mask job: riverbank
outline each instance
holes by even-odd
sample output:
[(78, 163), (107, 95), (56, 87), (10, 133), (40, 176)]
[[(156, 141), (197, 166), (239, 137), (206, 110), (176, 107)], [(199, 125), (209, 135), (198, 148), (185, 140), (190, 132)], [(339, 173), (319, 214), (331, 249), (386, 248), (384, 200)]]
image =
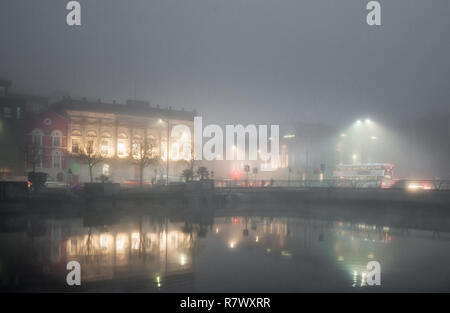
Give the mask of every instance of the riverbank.
[(436, 214), (450, 214), (450, 190), (432, 190), (412, 192), (403, 190), (333, 188), (294, 189), (278, 188), (248, 189), (197, 191), (190, 191), (182, 189), (172, 190), (168, 188), (152, 189), (140, 189), (123, 190), (111, 195), (95, 195), (83, 193), (75, 194), (64, 190), (33, 194), (7, 201), (0, 202), (0, 214), (38, 214), (42, 213), (71, 214), (90, 212), (105, 213), (113, 211), (127, 211), (180, 210), (180, 208), (187, 208), (199, 211), (206, 209), (219, 209), (225, 206), (230, 207), (268, 205), (280, 207), (286, 206), (313, 207), (339, 207), (341, 211), (349, 207), (356, 207), (367, 212), (376, 211), (397, 210), (405, 213), (410, 212), (436, 212)]
[(435, 190), (417, 191), (413, 192), (401, 189), (382, 189), (360, 188), (321, 188), (299, 189), (277, 188), (266, 188), (262, 189), (237, 189), (230, 192), (226, 193), (226, 200), (238, 203), (276, 203), (280, 202), (310, 204), (333, 204), (338, 203), (342, 204), (349, 203), (355, 203), (359, 205), (370, 205), (374, 204), (396, 206), (424, 205), (438, 207), (446, 207), (450, 209), (450, 190)]

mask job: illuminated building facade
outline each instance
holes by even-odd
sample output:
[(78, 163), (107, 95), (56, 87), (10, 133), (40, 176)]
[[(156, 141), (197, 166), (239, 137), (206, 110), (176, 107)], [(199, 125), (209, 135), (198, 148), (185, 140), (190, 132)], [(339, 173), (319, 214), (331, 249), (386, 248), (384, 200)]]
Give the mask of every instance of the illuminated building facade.
[[(84, 100), (74, 100), (67, 97), (54, 105), (56, 111), (67, 117), (67, 171), (71, 177), (72, 183), (89, 181), (90, 177), (87, 164), (81, 161), (79, 156), (88, 149), (92, 149), (94, 154), (100, 156), (102, 160), (93, 167), (93, 178), (105, 177), (114, 182), (123, 182), (127, 180), (138, 180), (140, 175), (138, 166), (136, 161), (140, 158), (140, 152), (145, 143), (145, 149), (150, 151), (155, 160), (160, 160), (159, 164), (144, 168), (143, 178), (144, 182), (154, 182), (166, 176), (167, 144), (168, 132), (173, 126), (181, 124), (193, 129), (194, 112), (181, 110), (165, 109), (157, 107), (151, 107), (148, 102), (140, 101), (128, 101), (124, 104), (98, 102), (91, 102)], [(186, 166), (185, 161), (191, 158), (191, 136), (187, 134), (180, 134), (180, 136), (171, 136), (169, 148), (169, 180), (180, 180), (181, 172)]]

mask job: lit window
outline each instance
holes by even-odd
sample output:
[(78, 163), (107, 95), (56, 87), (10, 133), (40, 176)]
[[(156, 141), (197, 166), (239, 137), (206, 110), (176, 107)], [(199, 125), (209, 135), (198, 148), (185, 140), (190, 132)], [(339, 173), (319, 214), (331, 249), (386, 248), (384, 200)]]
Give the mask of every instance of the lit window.
[(117, 152), (118, 156), (126, 156), (126, 146), (125, 142), (121, 141), (118, 142), (118, 148), (117, 146), (118, 151)]
[(87, 142), (86, 151), (88, 154), (92, 154), (94, 151), (94, 141), (92, 140), (88, 140)]
[(109, 142), (107, 140), (103, 140), (101, 143), (101, 153), (104, 157), (105, 156), (109, 155)]
[(132, 147), (133, 151), (133, 157), (137, 159), (140, 158), (141, 153), (140, 152), (140, 143), (135, 142)]

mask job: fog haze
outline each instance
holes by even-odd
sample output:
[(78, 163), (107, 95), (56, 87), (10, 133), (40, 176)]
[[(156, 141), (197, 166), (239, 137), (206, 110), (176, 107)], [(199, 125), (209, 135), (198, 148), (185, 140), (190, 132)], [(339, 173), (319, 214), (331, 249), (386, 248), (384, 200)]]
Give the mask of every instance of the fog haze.
[[(396, 142), (391, 137), (384, 147), (400, 153), (396, 157), (402, 160), (420, 158), (410, 162), (422, 170), (426, 162), (439, 163), (437, 173), (450, 172), (447, 162), (450, 107), (450, 35), (450, 3), (445, 0), (426, 1), (422, 0), (382, 1), (381, 27), (371, 27), (366, 24), (366, 1), (294, 0), (240, 0), (218, 1), (188, 0), (80, 1), (82, 10), (81, 27), (66, 26), (66, 1), (42, 1), (3, 0), (0, 5), (0, 76), (13, 80), (13, 89), (41, 95), (64, 94), (98, 100), (123, 102), (131, 98), (148, 100), (151, 104), (196, 110), (203, 116), (205, 123), (324, 123), (343, 130), (357, 119), (369, 117), (403, 138)], [(433, 132), (438, 115), (439, 131)], [(420, 120), (420, 129), (414, 126)]]
[(82, 26), (70, 27), (65, 24), (66, 13), (64, 1), (41, 1), (5, 0), (0, 6), (0, 34), (2, 41), (0, 52), (1, 75), (13, 80), (16, 88), (41, 93), (68, 91), (71, 95), (122, 101), (131, 98), (147, 99), (153, 104), (170, 105), (174, 107), (196, 108), (214, 122), (252, 122), (269, 119), (330, 121), (352, 119), (356, 116), (370, 114), (393, 119), (419, 115), (431, 111), (449, 113), (449, 98), (450, 40), (447, 32), (450, 27), (450, 7), (446, 1), (399, 1), (382, 3), (382, 27), (369, 27), (366, 23), (365, 2), (312, 0), (296, 1), (201, 1), (197, 0), (181, 1), (80, 1), (82, 9)]

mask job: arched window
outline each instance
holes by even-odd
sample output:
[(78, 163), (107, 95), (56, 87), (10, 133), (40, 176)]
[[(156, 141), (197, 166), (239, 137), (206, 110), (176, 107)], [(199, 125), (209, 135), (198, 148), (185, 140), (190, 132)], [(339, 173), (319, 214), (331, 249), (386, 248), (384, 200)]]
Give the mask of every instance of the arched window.
[(110, 147), (109, 139), (102, 139), (101, 142), (100, 151), (102, 156), (108, 156), (109, 154), (109, 145)]
[(80, 151), (80, 146), (82, 134), (80, 130), (76, 129), (73, 129), (71, 135), (71, 149), (72, 153), (79, 153)]
[(138, 159), (141, 157), (141, 148), (143, 148), (142, 145), (143, 143), (140, 135), (134, 135), (132, 143), (132, 154), (133, 158)]
[(94, 138), (97, 137), (97, 133), (95, 131), (91, 130), (89, 130), (88, 132), (87, 130), (86, 137), (90, 138)]
[(125, 133), (121, 133), (118, 135), (117, 148), (117, 154), (119, 157), (123, 157), (127, 156), (127, 140), (128, 138), (126, 134)]
[(151, 152), (153, 156), (157, 156), (159, 152), (159, 151), (156, 138), (152, 135), (149, 135), (147, 138), (147, 142), (148, 150), (151, 151)]
[(102, 134), (102, 137), (100, 143), (100, 151), (103, 157), (104, 156), (109, 156), (110, 152), (110, 147), (111, 137), (109, 133), (106, 132)]
[(96, 140), (97, 134), (95, 131), (91, 130), (89, 130), (88, 132), (87, 130), (86, 136), (85, 149), (95, 152), (97, 148), (97, 145)]
[(62, 168), (62, 156), (61, 151), (58, 150), (54, 150), (52, 153), (52, 168)]
[(55, 147), (61, 147), (62, 145), (62, 132), (58, 130), (53, 130), (51, 134), (52, 140), (52, 146)]
[(74, 129), (73, 131), (72, 129), (72, 134), (70, 135), (77, 137), (81, 137), (82, 135), (81, 131), (76, 129)]
[(42, 143), (43, 133), (41, 129), (34, 129), (31, 134), (32, 134), (32, 144), (35, 145), (42, 146)]

